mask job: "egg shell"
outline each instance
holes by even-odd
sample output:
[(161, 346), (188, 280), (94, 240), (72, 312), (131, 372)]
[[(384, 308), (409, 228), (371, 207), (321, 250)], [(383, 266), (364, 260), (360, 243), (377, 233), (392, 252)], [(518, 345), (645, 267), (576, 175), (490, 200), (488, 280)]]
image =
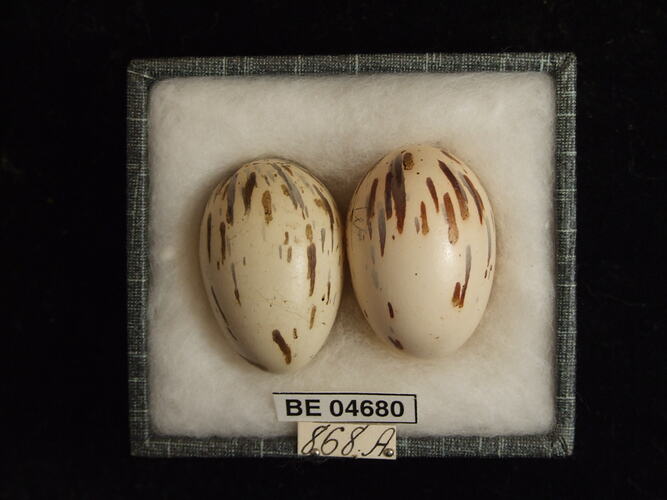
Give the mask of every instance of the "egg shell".
[(324, 185), (296, 163), (279, 159), (262, 159), (244, 165), (229, 178), (215, 188), (205, 208), (200, 231), (199, 252), (202, 277), (214, 315), (233, 348), (248, 362), (264, 370), (277, 373), (293, 371), (307, 364), (322, 347), (334, 322), (340, 301), (343, 278), (343, 246), (341, 223), (335, 202)]
[(378, 162), (366, 175), (357, 187), (349, 207), (346, 233), (348, 258), (354, 290), (364, 315), (377, 335), (393, 349), (422, 358), (440, 357), (458, 349), (470, 337), (480, 321), (487, 304), (495, 272), (496, 250), (494, 217), (490, 201), (478, 178), (464, 162), (445, 150), (423, 145), (417, 145), (391, 152)]

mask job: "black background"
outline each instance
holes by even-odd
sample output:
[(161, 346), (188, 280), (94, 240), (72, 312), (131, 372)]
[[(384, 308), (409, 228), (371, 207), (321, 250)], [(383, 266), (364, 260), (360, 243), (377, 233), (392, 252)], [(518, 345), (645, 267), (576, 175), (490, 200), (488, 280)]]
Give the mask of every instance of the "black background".
[[(217, 10), (143, 2), (23, 2), (6, 5), (2, 16), (2, 155), (0, 171), (1, 314), (2, 355), (0, 452), (6, 459), (0, 467), (0, 498), (125, 498), (133, 496), (184, 498), (205, 496), (280, 497), (390, 496), (400, 491), (411, 497), (664, 498), (665, 448), (664, 425), (665, 266), (661, 242), (665, 227), (665, 7), (637, 2), (524, 2), (511, 7), (503, 2), (351, 2), (305, 3), (248, 1), (217, 5)], [(277, 459), (145, 459), (129, 457), (127, 414), (125, 300), (125, 69), (130, 58), (168, 56), (370, 53), (372, 52), (574, 51), (578, 57), (578, 301), (579, 307), (577, 427), (574, 457), (563, 459), (412, 459), (389, 463), (332, 461), (320, 463)]]

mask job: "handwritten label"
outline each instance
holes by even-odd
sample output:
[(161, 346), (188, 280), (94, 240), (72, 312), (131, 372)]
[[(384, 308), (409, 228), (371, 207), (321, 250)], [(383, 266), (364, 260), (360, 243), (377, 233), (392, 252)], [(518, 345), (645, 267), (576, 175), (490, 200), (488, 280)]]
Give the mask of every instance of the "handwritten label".
[(298, 422), (298, 455), (315, 456), (394, 460), (397, 456), (396, 443), (396, 427), (382, 424), (351, 424), (312, 422)]
[(363, 422), (386, 423), (417, 423), (417, 399), (415, 394), (365, 393), (297, 393), (273, 392), (278, 421), (331, 422)]

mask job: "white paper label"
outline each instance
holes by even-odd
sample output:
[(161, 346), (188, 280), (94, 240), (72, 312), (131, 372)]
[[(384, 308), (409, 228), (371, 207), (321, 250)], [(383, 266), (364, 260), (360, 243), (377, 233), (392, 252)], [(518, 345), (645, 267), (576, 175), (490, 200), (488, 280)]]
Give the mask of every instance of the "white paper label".
[(397, 455), (396, 444), (396, 426), (377, 424), (303, 422), (298, 423), (298, 455), (375, 459), (396, 459)]
[(275, 392), (274, 397), (278, 421), (332, 422), (365, 422), (388, 423), (404, 423), (413, 424), (417, 423), (417, 399), (415, 394), (354, 393), (295, 393)]

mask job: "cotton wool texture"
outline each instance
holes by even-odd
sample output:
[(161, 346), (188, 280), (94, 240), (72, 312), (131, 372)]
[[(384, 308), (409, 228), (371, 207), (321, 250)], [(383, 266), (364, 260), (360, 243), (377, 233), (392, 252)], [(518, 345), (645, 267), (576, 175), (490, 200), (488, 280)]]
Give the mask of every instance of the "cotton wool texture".
[[(467, 73), (308, 77), (236, 77), (171, 79), (159, 82), (151, 89), (149, 111), (150, 222), (149, 226), (151, 275), (148, 317), (150, 412), (153, 429), (158, 433), (177, 436), (273, 437), (296, 434), (296, 424), (276, 422), (272, 391), (322, 391), (416, 393), (418, 398), (419, 424), (399, 426), (399, 436), (532, 434), (548, 432), (554, 424), (554, 221), (553, 206), (555, 102), (553, 78), (543, 73)], [(417, 142), (443, 147), (460, 157), (478, 175), (493, 205), (497, 228), (497, 267), (488, 307), (477, 330), (462, 348), (444, 359), (429, 361), (410, 358), (384, 346), (369, 328), (356, 302), (347, 269), (339, 315), (322, 350), (309, 365), (294, 374), (276, 375), (260, 371), (237, 356), (215, 321), (206, 296), (198, 264), (198, 233), (204, 206), (213, 188), (243, 164), (262, 157), (280, 157), (300, 163), (330, 188), (343, 220), (355, 186), (363, 176), (386, 152)]]

